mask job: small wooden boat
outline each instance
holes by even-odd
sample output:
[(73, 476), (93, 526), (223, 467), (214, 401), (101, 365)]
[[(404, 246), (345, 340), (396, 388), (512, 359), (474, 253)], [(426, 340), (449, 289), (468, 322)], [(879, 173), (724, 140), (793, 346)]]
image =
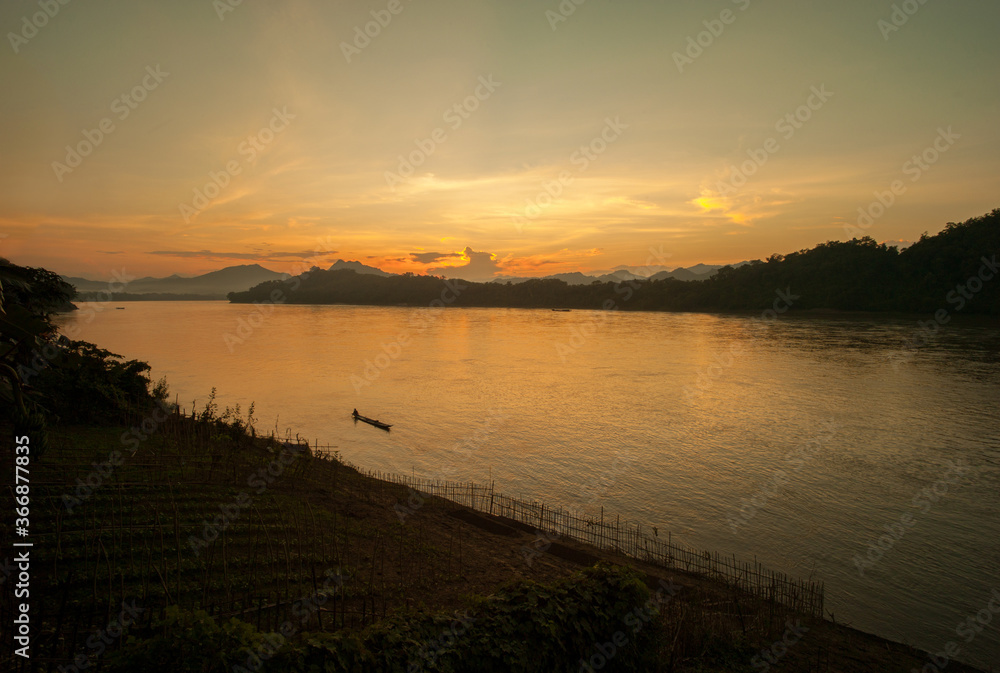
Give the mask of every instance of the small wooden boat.
[(572, 309), (558, 308), (553, 308), (552, 311), (557, 312), (570, 312), (571, 310)]
[(364, 422), (384, 430), (389, 431), (392, 426), (393, 425), (380, 422), (380, 421), (363, 416), (354, 411), (352, 415), (355, 421), (359, 421)]

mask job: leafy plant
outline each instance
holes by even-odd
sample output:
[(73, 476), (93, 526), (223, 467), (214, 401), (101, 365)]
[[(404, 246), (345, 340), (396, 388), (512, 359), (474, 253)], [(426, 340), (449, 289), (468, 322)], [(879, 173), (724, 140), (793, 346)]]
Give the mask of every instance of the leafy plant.
[(546, 673), (578, 671), (580, 659), (587, 659), (613, 640), (627, 639), (605, 658), (601, 671), (633, 671), (645, 668), (653, 629), (635, 632), (624, 618), (645, 606), (650, 592), (632, 570), (600, 564), (573, 577), (548, 585), (526, 582), (509, 585), (493, 595), (476, 601), (476, 605), (464, 614), (430, 613), (420, 610), (405, 611), (358, 632), (303, 633), (294, 644), (279, 634), (261, 634), (252, 626), (234, 619), (218, 624), (203, 611), (187, 612), (171, 606), (145, 639), (131, 635), (124, 647), (111, 658), (110, 672), (142, 670), (146, 673), (239, 673), (260, 668), (276, 672), (353, 671), (399, 673), (418, 671), (456, 673), (465, 671)]
[(41, 355), (48, 352), (58, 356), (58, 351), (52, 343), (55, 331), (49, 316), (58, 309), (67, 307), (75, 292), (74, 288), (63, 281), (58, 275), (40, 268), (20, 267), (0, 257), (0, 410), (7, 408), (14, 422), (16, 435), (27, 434), (32, 438), (33, 454), (38, 458), (47, 448), (46, 420), (35, 396), (31, 394), (27, 381), (47, 359)]
[(151, 380), (148, 374), (151, 368), (147, 363), (136, 360), (125, 360), (121, 356), (84, 341), (66, 341), (60, 359), (39, 373), (36, 386), (45, 407), (63, 423), (94, 424), (118, 422), (128, 413), (142, 413), (152, 408), (158, 394), (165, 396), (165, 381), (152, 395), (149, 390)]
[(250, 654), (262, 650), (267, 643), (266, 638), (251, 625), (233, 618), (220, 624), (203, 610), (187, 611), (175, 606), (168, 606), (163, 617), (156, 621), (148, 635), (130, 635), (124, 646), (109, 657), (107, 670), (113, 672), (142, 671), (148, 673), (230, 673), (234, 666), (244, 663)]

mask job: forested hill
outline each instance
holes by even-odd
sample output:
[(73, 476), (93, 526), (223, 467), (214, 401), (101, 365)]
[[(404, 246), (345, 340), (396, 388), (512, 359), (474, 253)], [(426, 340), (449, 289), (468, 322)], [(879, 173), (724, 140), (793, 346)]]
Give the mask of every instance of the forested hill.
[(350, 270), (325, 271), (316, 268), (300, 276), (260, 284), (247, 291), (228, 294), (231, 302), (252, 302), (379, 305), (513, 307), (685, 311), (763, 310), (774, 306), (780, 292), (787, 297), (776, 304), (781, 308), (790, 302), (792, 310), (829, 309), (849, 311), (954, 312), (1000, 315), (1000, 273), (994, 260), (1000, 251), (1000, 208), (989, 214), (960, 224), (950, 223), (936, 236), (926, 236), (901, 252), (867, 237), (846, 242), (830, 242), (786, 255), (775, 255), (737, 268), (725, 267), (710, 279), (700, 281), (656, 280), (569, 286), (561, 280), (532, 280), (518, 284), (476, 283), (409, 274), (385, 277), (360, 275)]

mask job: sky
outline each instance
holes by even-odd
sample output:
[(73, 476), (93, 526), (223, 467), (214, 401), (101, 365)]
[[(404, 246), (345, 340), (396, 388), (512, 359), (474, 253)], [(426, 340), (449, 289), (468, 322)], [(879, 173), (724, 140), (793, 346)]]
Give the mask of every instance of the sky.
[(629, 266), (636, 270), (737, 262), (869, 234), (878, 241), (910, 241), (1000, 206), (1000, 40), (1000, 2), (817, 0), (491, 0), (197, 0), (150, 1), (7, 0), (0, 7), (0, 83), (0, 256), (67, 275), (103, 279), (123, 269), (133, 275), (192, 275), (253, 262), (281, 272), (348, 259), (390, 270), (484, 278), (496, 275), (535, 276)]

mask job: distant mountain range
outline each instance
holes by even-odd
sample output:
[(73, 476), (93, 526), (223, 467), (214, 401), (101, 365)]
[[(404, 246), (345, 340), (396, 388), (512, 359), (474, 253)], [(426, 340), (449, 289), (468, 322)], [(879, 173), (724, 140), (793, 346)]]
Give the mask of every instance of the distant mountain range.
[[(144, 277), (129, 282), (122, 292), (116, 292), (112, 298), (116, 301), (151, 299), (225, 299), (228, 293), (245, 291), (263, 282), (287, 278), (288, 274), (277, 273), (257, 264), (232, 266), (194, 277), (183, 277), (176, 274), (164, 278)], [(76, 287), (81, 299), (85, 301), (90, 294), (107, 290), (109, 286), (108, 281), (98, 281), (77, 277), (62, 277), (65, 281)], [(358, 273), (385, 276), (394, 275), (355, 261), (337, 260), (329, 270), (351, 269)], [(114, 289), (123, 289), (116, 285)]]
[[(245, 290), (257, 284), (286, 277), (286, 275), (275, 272), (256, 264), (229, 267), (216, 271), (193, 277), (183, 277), (176, 274), (162, 278), (146, 277), (133, 280), (123, 288), (115, 287), (131, 295), (142, 294), (179, 294), (202, 295), (220, 298), (224, 298), (228, 292)], [(110, 287), (108, 281), (97, 281), (75, 277), (64, 277), (65, 281), (73, 285), (81, 295), (106, 290)]]
[[(671, 278), (684, 281), (704, 280), (713, 276), (724, 265), (712, 265), (698, 264), (688, 268), (679, 267), (671, 271), (662, 270), (649, 276), (636, 273), (629, 267), (623, 266), (604, 274), (596, 275), (589, 275), (578, 272), (556, 274), (543, 277), (543, 279), (552, 279), (561, 280), (570, 285), (584, 285), (596, 282), (624, 282), (632, 280), (659, 280)], [(489, 282), (516, 284), (539, 279), (532, 277), (499, 276)], [(749, 262), (742, 262), (731, 265), (735, 268), (745, 265)]]
[[(194, 277), (183, 277), (176, 274), (164, 278), (144, 277), (129, 282), (122, 292), (116, 292), (111, 299), (117, 301), (167, 299), (171, 300), (186, 299), (197, 300), (224, 299), (231, 292), (242, 292), (262, 283), (287, 278), (288, 274), (272, 271), (258, 264), (232, 266)], [(620, 266), (606, 273), (590, 274), (575, 272), (550, 275), (541, 278), (561, 280), (570, 285), (587, 285), (597, 282), (624, 282), (634, 280), (646, 280), (647, 276), (634, 271), (650, 271), (664, 267), (642, 268)], [(648, 277), (649, 280), (675, 279), (685, 281), (704, 280), (714, 275), (723, 266), (699, 264), (688, 268), (679, 267), (671, 271), (661, 270)], [(109, 282), (76, 277), (62, 277), (79, 291), (79, 299), (97, 298), (94, 294), (108, 289)], [(357, 273), (385, 277), (397, 275), (357, 261), (338, 260), (327, 270), (334, 271), (349, 269)], [(534, 277), (499, 276), (488, 282), (518, 284), (540, 278)], [(738, 267), (748, 263), (742, 262), (731, 266)]]

